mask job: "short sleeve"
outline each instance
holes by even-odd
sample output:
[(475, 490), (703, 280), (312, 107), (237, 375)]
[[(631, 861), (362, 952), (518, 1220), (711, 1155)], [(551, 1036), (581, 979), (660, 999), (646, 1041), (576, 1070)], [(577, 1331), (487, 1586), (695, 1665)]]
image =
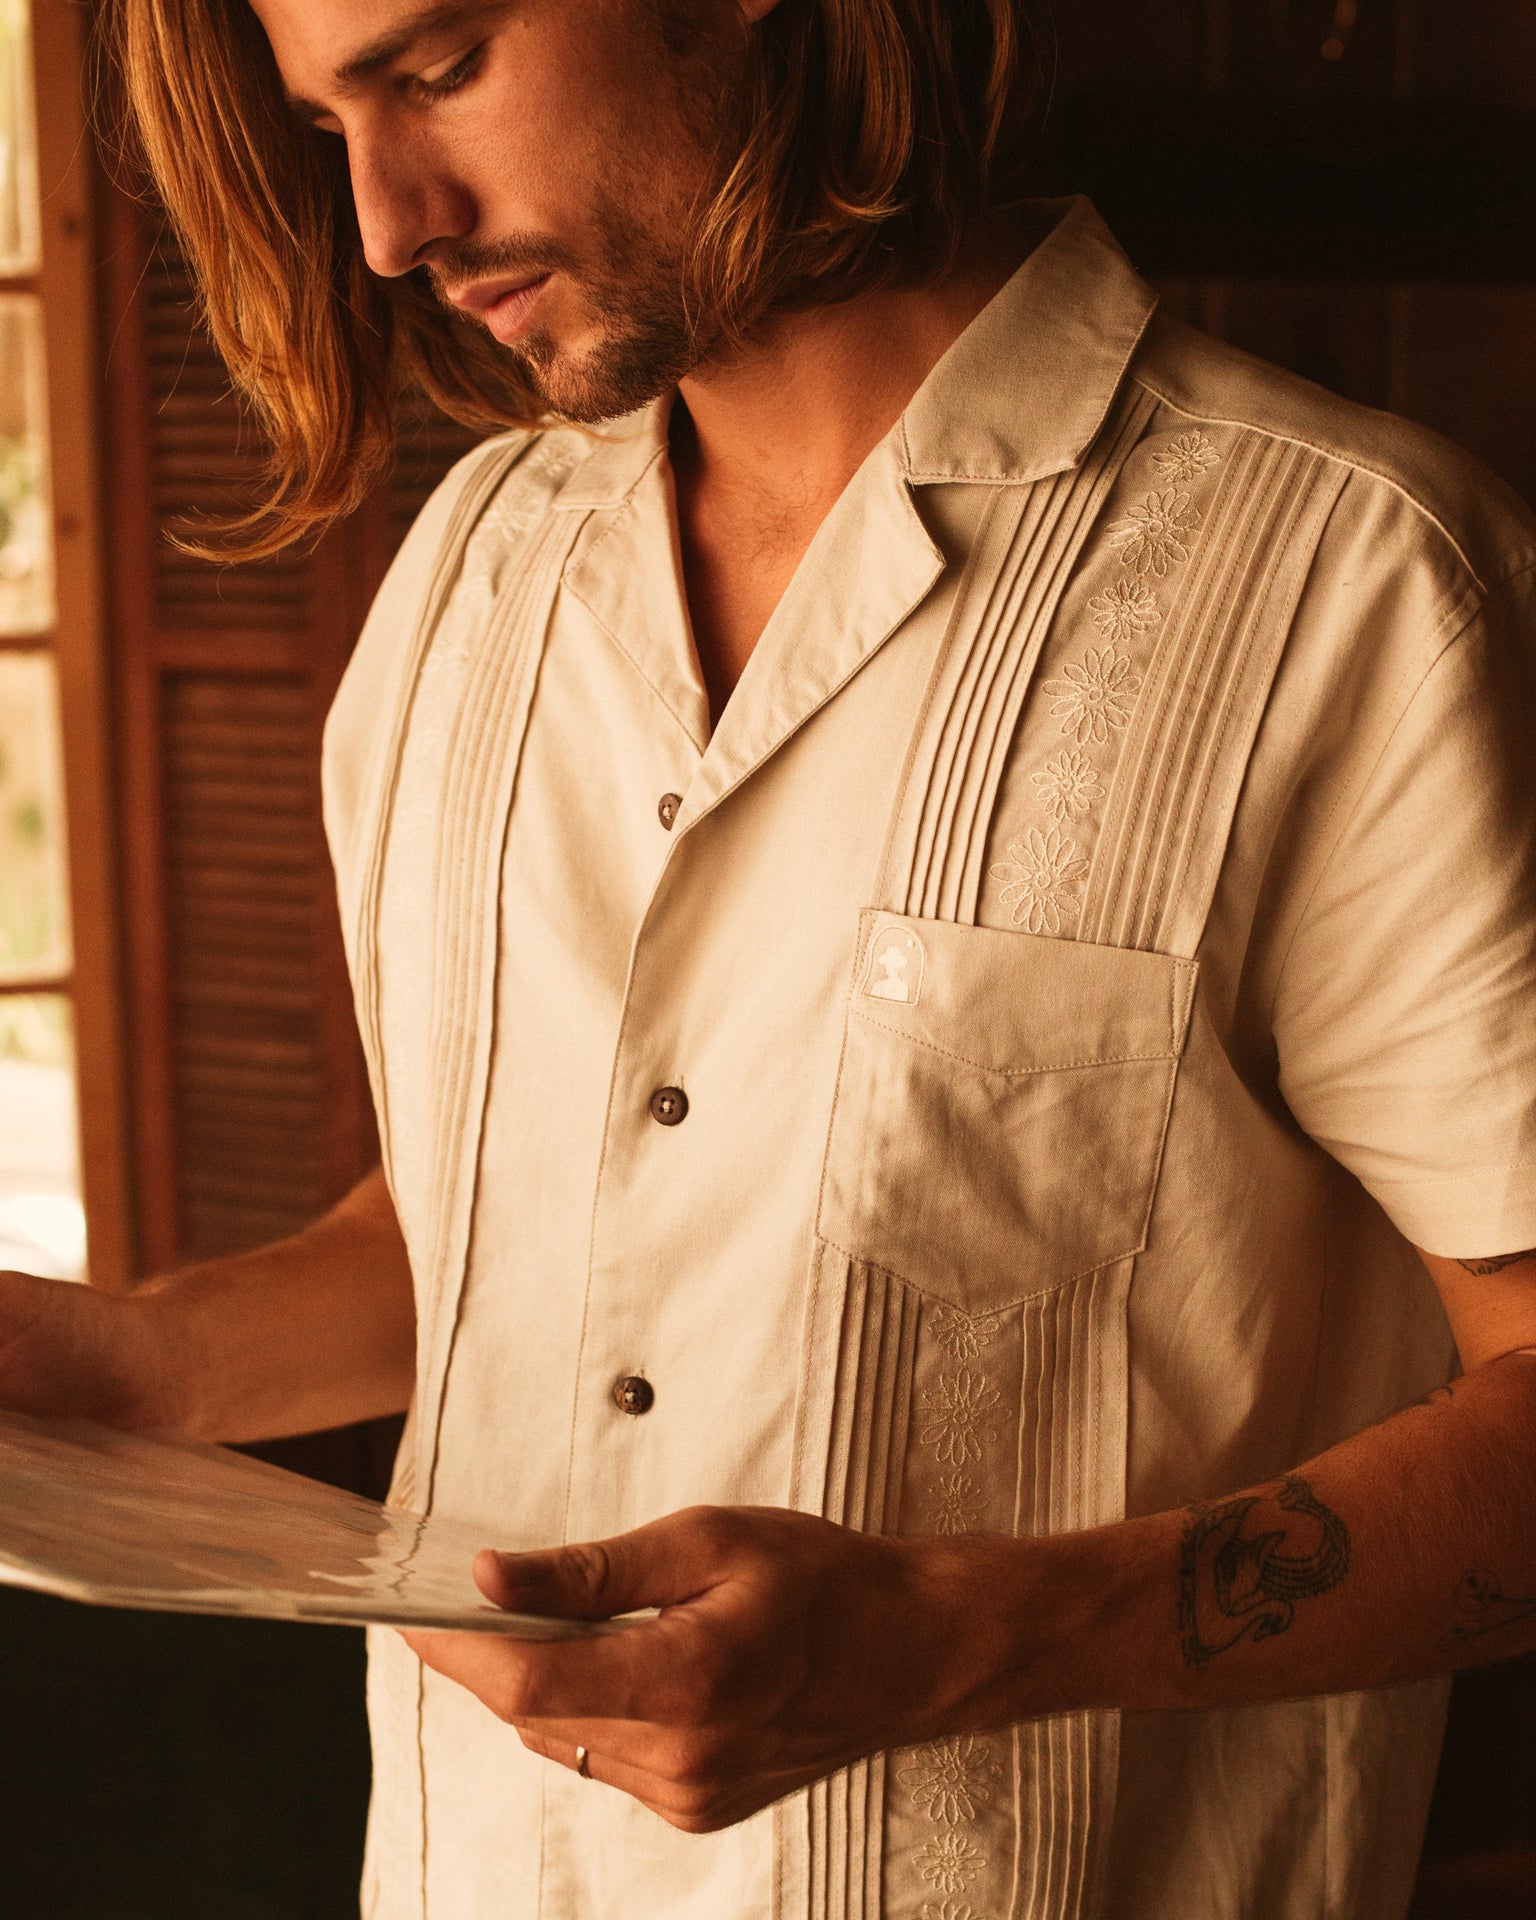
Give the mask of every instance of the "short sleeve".
[(1362, 786), (1299, 920), (1278, 980), (1273, 1016), (1281, 1093), (1302, 1127), (1371, 1191), (1404, 1235), (1430, 1252), (1452, 1257), (1491, 1255), (1536, 1245), (1536, 576), (1528, 571), (1500, 587), (1467, 627), (1445, 647), (1417, 685)]

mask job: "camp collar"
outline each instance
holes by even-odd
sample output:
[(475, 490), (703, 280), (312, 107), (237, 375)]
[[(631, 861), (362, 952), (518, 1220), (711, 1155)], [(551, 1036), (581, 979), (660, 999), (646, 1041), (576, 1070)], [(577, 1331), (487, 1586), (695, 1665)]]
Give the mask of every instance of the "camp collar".
[(934, 367), (905, 410), (898, 428), (906, 476), (913, 485), (941, 482), (1028, 483), (1075, 467), (1098, 434), (1158, 298), (1138, 275), (1086, 198), (1038, 205), (1039, 216), (1056, 219), (1052, 230)]
[[(1055, 224), (1023, 264), (939, 360), (907, 406), (897, 428), (903, 474), (914, 485), (944, 482), (1026, 483), (1075, 467), (1101, 427), (1157, 300), (1154, 291), (1139, 277), (1089, 202), (1080, 198), (1037, 206), (1037, 215)], [(558, 507), (583, 510), (618, 505), (666, 448), (670, 395), (592, 433), (592, 449), (560, 494)]]

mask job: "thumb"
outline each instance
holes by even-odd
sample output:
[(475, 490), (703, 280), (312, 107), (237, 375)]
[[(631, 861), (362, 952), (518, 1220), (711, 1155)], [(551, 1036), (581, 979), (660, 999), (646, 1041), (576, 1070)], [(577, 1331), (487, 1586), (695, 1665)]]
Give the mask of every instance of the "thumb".
[(482, 1551), (474, 1561), (474, 1578), (487, 1599), (502, 1609), (574, 1619), (602, 1619), (644, 1608), (663, 1608), (695, 1599), (727, 1576), (727, 1559), (718, 1510), (691, 1509), (608, 1539), (531, 1552)]

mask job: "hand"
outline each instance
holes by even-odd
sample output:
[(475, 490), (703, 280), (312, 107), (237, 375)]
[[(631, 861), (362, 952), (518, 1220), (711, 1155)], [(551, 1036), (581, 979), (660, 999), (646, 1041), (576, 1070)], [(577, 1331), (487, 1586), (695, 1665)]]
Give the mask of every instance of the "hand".
[(42, 1279), (23, 1273), (0, 1271), (0, 1407), (41, 1417), (86, 1418), (121, 1427), (175, 1427), (180, 1424), (174, 1391), (175, 1376), (148, 1289), (139, 1296), (109, 1296), (79, 1283)]
[(578, 1745), (589, 1749), (589, 1774), (634, 1796), (674, 1826), (691, 1833), (717, 1830), (864, 1755), (981, 1724), (966, 1709), (984, 1679), (974, 1581), (984, 1553), (1027, 1544), (992, 1540), (914, 1540), (862, 1535), (810, 1516), (778, 1509), (698, 1507), (607, 1541), (536, 1553), (479, 1555), (474, 1574), (486, 1596), (505, 1609), (593, 1620), (654, 1606), (661, 1614), (615, 1635), (547, 1644), (476, 1634), (407, 1633), (404, 1637), (426, 1664), (470, 1689), (535, 1752), (572, 1767)]

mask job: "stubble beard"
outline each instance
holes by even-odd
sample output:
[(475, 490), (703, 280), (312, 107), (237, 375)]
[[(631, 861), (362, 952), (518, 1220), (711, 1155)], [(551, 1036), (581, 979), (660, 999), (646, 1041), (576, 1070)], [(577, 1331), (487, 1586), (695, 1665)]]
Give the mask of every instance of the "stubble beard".
[(520, 362), (546, 415), (575, 424), (596, 424), (631, 412), (673, 388), (698, 363), (710, 345), (710, 329), (692, 324), (685, 304), (686, 247), (642, 226), (614, 202), (605, 202), (592, 221), (599, 243), (596, 258), (580, 258), (561, 246), (514, 241), (479, 249), (454, 261), (454, 279), (540, 271), (559, 272), (579, 289), (597, 335), (590, 347), (578, 352), (562, 344), (550, 330), (535, 325), (516, 342), (502, 347)]

